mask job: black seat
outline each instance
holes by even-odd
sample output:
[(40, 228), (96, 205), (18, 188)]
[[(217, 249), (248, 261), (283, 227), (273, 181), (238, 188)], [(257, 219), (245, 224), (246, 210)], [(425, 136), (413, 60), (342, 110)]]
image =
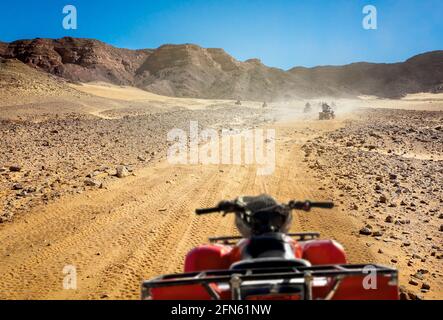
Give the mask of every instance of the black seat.
[(307, 267), (311, 266), (310, 262), (306, 260), (302, 259), (295, 259), (273, 258), (260, 258), (256, 259), (243, 260), (238, 262), (231, 265), (230, 269), (233, 270), (255, 269), (268, 268), (282, 268)]
[(295, 259), (294, 253), (292, 247), (287, 241), (283, 234), (279, 233), (270, 233), (260, 236), (252, 237), (242, 253), (242, 259), (245, 260), (254, 259), (269, 258), (273, 258), (277, 259), (279, 258), (288, 260)]
[(263, 235), (252, 237), (242, 252), (242, 260), (231, 265), (230, 269), (238, 270), (243, 269), (262, 269), (267, 268), (272, 270), (274, 268), (283, 268), (306, 267), (311, 266), (310, 262), (306, 260), (296, 258), (292, 247), (283, 233), (269, 233)]

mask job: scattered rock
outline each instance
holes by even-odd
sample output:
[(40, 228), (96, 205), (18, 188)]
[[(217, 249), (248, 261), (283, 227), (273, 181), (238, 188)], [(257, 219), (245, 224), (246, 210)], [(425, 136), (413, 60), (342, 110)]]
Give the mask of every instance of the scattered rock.
[(118, 166), (116, 169), (116, 176), (119, 178), (124, 178), (128, 176), (129, 176), (130, 173), (129, 172), (127, 168), (128, 167), (122, 166)]
[(414, 286), (418, 286), (418, 282), (412, 279), (409, 281), (409, 284)]
[(117, 170), (114, 168), (109, 168), (105, 170), (105, 174), (106, 173), (110, 176), (117, 176)]
[(22, 167), (18, 165), (13, 165), (9, 167), (9, 170), (12, 172), (20, 172), (22, 169)]
[(417, 279), (422, 280), (424, 279), (424, 275), (422, 273), (418, 272), (414, 274), (411, 276)]
[(100, 181), (92, 179), (86, 179), (84, 182), (84, 183), (86, 186), (95, 187), (101, 187), (102, 183)]
[(17, 183), (15, 183), (14, 185), (13, 183), (12, 190), (20, 190), (24, 189), (22, 185), (23, 184)]
[(431, 286), (427, 283), (423, 283), (421, 289), (424, 290), (430, 290)]
[(360, 229), (359, 233), (362, 235), (371, 235), (372, 233), (372, 231), (367, 227), (362, 227), (364, 228)]

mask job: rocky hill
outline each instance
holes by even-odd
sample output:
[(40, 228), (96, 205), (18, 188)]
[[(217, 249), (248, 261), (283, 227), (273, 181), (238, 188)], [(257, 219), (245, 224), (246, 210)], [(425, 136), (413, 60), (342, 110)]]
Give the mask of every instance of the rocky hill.
[(27, 65), (16, 59), (6, 59), (0, 58), (0, 107), (6, 105), (24, 104), (27, 101), (38, 101), (42, 102), (44, 98), (67, 97), (74, 98), (85, 95), (67, 85), (66, 80), (56, 76), (39, 71)]
[(23, 40), (17, 41), (7, 44), (0, 45), (0, 56), (7, 59), (14, 58), (47, 72), (64, 78), (73, 81), (87, 82), (92, 81), (106, 81), (118, 84), (132, 84), (134, 77), (136, 71), (146, 58), (150, 51), (148, 50), (129, 50), (116, 48), (96, 40), (84, 39), (76, 39), (66, 37), (58, 40), (46, 39)]
[(78, 39), (66, 37), (61, 39), (45, 39), (21, 40), (10, 43), (0, 43), (0, 57), (19, 60), (44, 71), (71, 81), (87, 82), (92, 81), (105, 81), (120, 85), (131, 85), (159, 94), (182, 97), (218, 98), (269, 100), (303, 97), (371, 95), (383, 97), (398, 97), (408, 93), (439, 91), (443, 82), (443, 51), (435, 51), (416, 56), (402, 63), (388, 64), (358, 63), (342, 66), (327, 66), (311, 68), (296, 67), (288, 71), (265, 66), (259, 59), (251, 59), (243, 62), (235, 59), (222, 49), (206, 49), (193, 44), (175, 45), (164, 45), (156, 49), (132, 50), (117, 48), (96, 40), (88, 39)]
[(443, 51), (435, 51), (415, 56), (402, 63), (388, 64), (362, 63), (356, 63), (344, 66), (331, 66), (311, 68), (293, 68), (289, 72), (302, 78), (306, 81), (315, 83), (323, 87), (334, 89), (353, 94), (357, 94), (374, 95), (384, 97), (398, 97), (410, 93), (435, 91), (443, 81)]

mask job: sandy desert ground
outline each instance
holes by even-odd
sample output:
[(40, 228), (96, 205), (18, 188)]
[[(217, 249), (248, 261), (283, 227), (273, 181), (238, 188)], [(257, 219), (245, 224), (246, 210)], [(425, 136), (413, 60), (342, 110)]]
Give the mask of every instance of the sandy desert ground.
[[(401, 100), (383, 100), (367, 97), (357, 100), (336, 100), (338, 119), (318, 122), (315, 114), (302, 114), (303, 101), (272, 103), (264, 111), (260, 102), (243, 102), (241, 107), (228, 100), (179, 99), (159, 96), (138, 89), (102, 84), (67, 84), (60, 88), (53, 88), (58, 94), (43, 94), (38, 83), (28, 92), (4, 93), (0, 110), (0, 244), (0, 299), (138, 299), (140, 281), (159, 274), (181, 271), (184, 256), (189, 249), (204, 242), (210, 236), (235, 234), (232, 217), (209, 216), (198, 217), (193, 214), (194, 208), (214, 205), (219, 200), (246, 194), (270, 193), (282, 202), (291, 199), (333, 200), (338, 204), (333, 210), (294, 215), (293, 231), (320, 231), (323, 238), (334, 238), (344, 245), (351, 263), (380, 263), (399, 267), (402, 290), (408, 298), (442, 299), (443, 217), (443, 95), (424, 94), (409, 96)], [(256, 165), (170, 165), (165, 158), (168, 145), (165, 134), (172, 128), (188, 129), (190, 120), (197, 120), (202, 128), (242, 128), (267, 127), (276, 129), (276, 170), (272, 176), (257, 176)], [(77, 266), (78, 290), (63, 290), (63, 268), (67, 265)]]

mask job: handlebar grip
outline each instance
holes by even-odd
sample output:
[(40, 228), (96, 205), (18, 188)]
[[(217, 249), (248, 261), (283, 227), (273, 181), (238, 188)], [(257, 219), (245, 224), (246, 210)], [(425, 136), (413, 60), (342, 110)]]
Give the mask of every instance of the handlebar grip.
[(201, 215), (206, 214), (218, 212), (220, 211), (220, 208), (218, 207), (214, 207), (212, 208), (208, 208), (196, 209), (195, 212), (197, 215)]
[(311, 207), (322, 208), (328, 209), (332, 209), (334, 207), (334, 203), (332, 202), (312, 202), (311, 205)]
[(313, 208), (331, 209), (335, 206), (333, 202), (321, 202), (301, 201), (292, 201), (288, 204), (291, 209), (309, 211)]

